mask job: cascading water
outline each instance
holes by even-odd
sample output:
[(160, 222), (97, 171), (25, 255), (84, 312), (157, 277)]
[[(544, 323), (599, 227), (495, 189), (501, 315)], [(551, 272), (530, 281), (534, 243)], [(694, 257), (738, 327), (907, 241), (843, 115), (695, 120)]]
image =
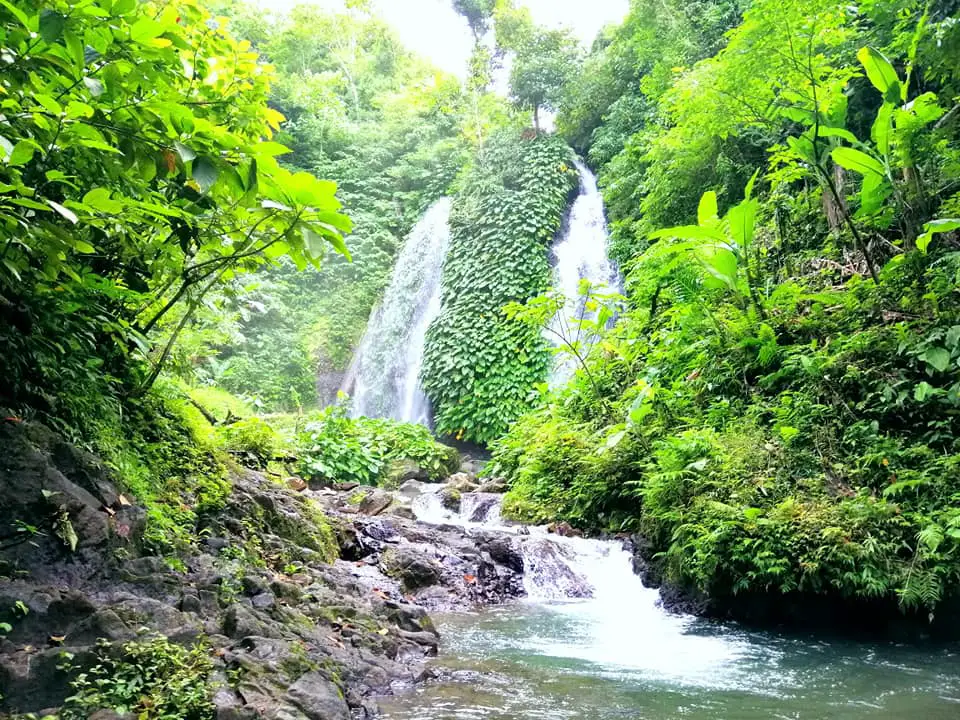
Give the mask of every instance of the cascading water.
[(659, 606), (659, 592), (645, 587), (632, 571), (630, 555), (618, 541), (558, 536), (543, 528), (512, 525), (500, 519), (498, 498), (485, 493), (462, 493), (459, 513), (444, 509), (436, 489), (421, 489), (411, 507), (423, 523), (464, 525), (469, 533), (510, 532), (524, 560), (525, 601), (476, 613), (440, 617), (442, 682), (428, 684), (415, 693), (380, 701), (385, 720), (638, 720), (795, 719), (895, 720), (921, 713), (929, 720), (955, 719), (960, 702), (960, 658), (953, 650), (883, 645), (869, 645), (746, 632), (736, 627), (668, 613)]
[[(564, 233), (552, 249), (554, 273), (553, 285), (566, 299), (566, 305), (554, 319), (545, 335), (552, 344), (560, 342), (559, 335), (572, 339), (578, 337), (576, 319), (585, 317), (585, 306), (579, 293), (580, 281), (587, 280), (594, 286), (605, 288), (600, 292), (621, 292), (620, 275), (608, 256), (608, 232), (602, 195), (599, 191), (596, 178), (580, 160), (575, 162), (580, 181), (580, 191), (572, 206)], [(556, 387), (568, 380), (575, 368), (571, 362), (557, 358), (549, 379), (551, 386)]]
[(440, 311), (440, 283), (442, 266), (449, 246), (450, 234), (448, 221), (452, 202), (450, 198), (442, 198), (432, 205), (406, 238), (381, 304), (372, 314), (365, 334), (354, 360), (345, 391), (352, 396), (352, 412), (354, 416), (381, 417), (430, 425), (431, 415), (429, 403), (419, 384), (427, 328)]

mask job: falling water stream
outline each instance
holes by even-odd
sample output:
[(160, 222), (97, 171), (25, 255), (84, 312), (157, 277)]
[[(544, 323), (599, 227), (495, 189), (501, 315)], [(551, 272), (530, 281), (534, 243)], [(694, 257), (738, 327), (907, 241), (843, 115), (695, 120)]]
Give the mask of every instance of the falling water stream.
[(352, 395), (352, 411), (355, 416), (383, 417), (426, 425), (431, 425), (430, 405), (419, 384), (427, 328), (440, 311), (440, 284), (442, 265), (450, 242), (449, 219), (451, 198), (442, 198), (432, 205), (406, 238), (381, 303), (372, 315), (353, 364), (345, 390)]
[(459, 516), (445, 511), (431, 492), (415, 500), (414, 510), (423, 522), (451, 522), (514, 533), (524, 559), (527, 599), (470, 614), (437, 616), (442, 648), (435, 667), (440, 678), (408, 694), (381, 701), (385, 720), (663, 720), (677, 718), (708, 720), (919, 718), (935, 720), (960, 717), (960, 657), (953, 649), (874, 644), (756, 632), (665, 612), (658, 604), (658, 592), (644, 587), (631, 569), (630, 556), (617, 541), (559, 537), (537, 527), (524, 531), (501, 524), (498, 498), (466, 493)]
[[(572, 206), (563, 232), (551, 249), (554, 289), (560, 291), (566, 300), (566, 305), (556, 316), (545, 333), (548, 342), (557, 345), (562, 337), (590, 342), (589, 338), (580, 337), (576, 328), (576, 319), (588, 317), (579, 290), (581, 281), (587, 280), (601, 292), (621, 292), (620, 275), (610, 260), (607, 252), (608, 234), (603, 201), (596, 178), (582, 162), (576, 161), (580, 185), (579, 193)], [(569, 358), (558, 356), (552, 369), (549, 383), (554, 387), (564, 384), (573, 373), (575, 366)]]

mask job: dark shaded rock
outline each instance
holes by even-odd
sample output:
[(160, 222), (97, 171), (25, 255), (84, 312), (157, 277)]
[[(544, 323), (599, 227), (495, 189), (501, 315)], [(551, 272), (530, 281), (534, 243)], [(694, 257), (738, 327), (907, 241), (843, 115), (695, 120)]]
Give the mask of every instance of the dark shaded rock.
[(387, 574), (400, 580), (405, 589), (412, 590), (436, 584), (441, 576), (441, 567), (425, 553), (410, 547), (401, 547), (386, 551), (381, 558), (381, 564)]
[(481, 550), (489, 553), (492, 560), (509, 568), (516, 573), (522, 574), (524, 569), (524, 564), (523, 557), (520, 551), (509, 537), (501, 536), (494, 536), (487, 540), (477, 543)]
[(251, 609), (239, 604), (229, 606), (224, 616), (223, 625), (223, 634), (233, 638), (243, 638), (249, 636), (279, 637), (279, 634), (272, 624), (264, 623)]
[(454, 512), (460, 512), (462, 495), (460, 491), (449, 486), (441, 489), (438, 494), (441, 505), (445, 508)]
[(304, 712), (310, 720), (350, 720), (350, 710), (339, 687), (318, 672), (309, 672), (297, 680), (289, 689), (288, 696), (294, 705)]

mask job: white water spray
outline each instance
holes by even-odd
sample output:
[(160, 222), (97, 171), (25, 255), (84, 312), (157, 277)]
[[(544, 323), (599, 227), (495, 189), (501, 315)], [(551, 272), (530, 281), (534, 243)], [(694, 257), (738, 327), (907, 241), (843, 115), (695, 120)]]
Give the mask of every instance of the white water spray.
[[(581, 280), (588, 280), (592, 285), (602, 288), (601, 292), (621, 292), (620, 275), (608, 256), (608, 232), (602, 196), (598, 188), (596, 177), (582, 162), (575, 161), (580, 180), (580, 192), (573, 204), (564, 233), (552, 249), (554, 272), (553, 286), (566, 297), (566, 305), (554, 319), (546, 336), (553, 345), (558, 343), (557, 333), (567, 337), (578, 334), (572, 319), (584, 317), (583, 301), (579, 294)], [(573, 373), (575, 365), (561, 357), (554, 364), (549, 380), (551, 387), (557, 387), (565, 383)]]
[(430, 207), (405, 240), (381, 304), (371, 316), (366, 332), (356, 355), (345, 391), (352, 395), (352, 412), (354, 416), (383, 417), (430, 426), (431, 414), (429, 403), (420, 386), (419, 377), (422, 365), (426, 331), (440, 310), (440, 283), (442, 266), (450, 243), (449, 217), (452, 201), (443, 197)]

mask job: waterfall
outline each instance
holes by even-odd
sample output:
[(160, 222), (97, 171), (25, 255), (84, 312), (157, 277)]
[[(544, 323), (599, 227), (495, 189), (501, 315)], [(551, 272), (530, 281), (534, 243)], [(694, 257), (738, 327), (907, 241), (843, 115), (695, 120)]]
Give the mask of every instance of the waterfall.
[(449, 198), (441, 198), (430, 207), (405, 240), (381, 304), (373, 312), (351, 368), (352, 412), (354, 416), (382, 417), (431, 425), (431, 409), (419, 383), (427, 328), (440, 311), (440, 284), (442, 265), (449, 246), (450, 234), (448, 221), (452, 202)]
[[(556, 345), (559, 341), (556, 332), (568, 337), (577, 335), (576, 328), (569, 323), (572, 318), (581, 318), (585, 312), (579, 294), (579, 285), (582, 280), (589, 280), (593, 285), (606, 287), (602, 292), (621, 292), (620, 274), (608, 257), (608, 232), (602, 195), (599, 190), (596, 177), (579, 159), (575, 163), (580, 179), (580, 191), (572, 206), (564, 232), (552, 249), (554, 273), (553, 286), (566, 297), (566, 305), (554, 319), (545, 335), (550, 343)], [(549, 380), (551, 387), (557, 387), (569, 380), (575, 369), (572, 359), (564, 360), (558, 357), (551, 372)]]

